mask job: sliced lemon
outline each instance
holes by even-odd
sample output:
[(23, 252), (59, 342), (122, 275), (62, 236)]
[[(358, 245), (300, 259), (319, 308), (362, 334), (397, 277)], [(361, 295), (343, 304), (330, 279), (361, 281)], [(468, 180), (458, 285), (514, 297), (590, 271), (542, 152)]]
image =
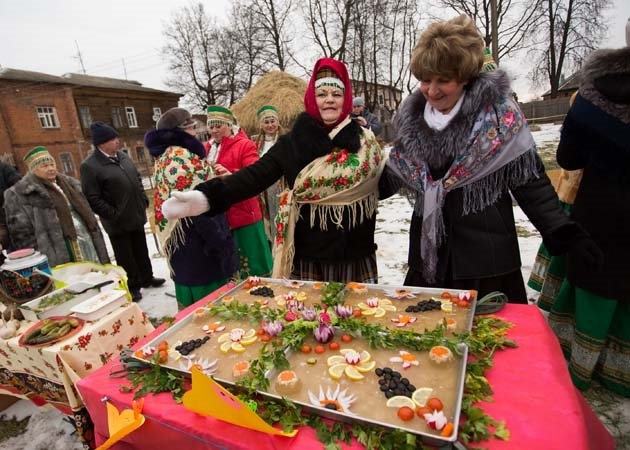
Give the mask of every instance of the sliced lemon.
[(340, 363), (329, 367), (328, 372), (331, 378), (335, 380), (339, 380), (343, 374), (345, 369), (348, 365), (345, 363)]
[(374, 316), (376, 318), (380, 318), (384, 316), (385, 316), (386, 312), (384, 308), (378, 307), (375, 309)]
[(178, 361), (182, 356), (180, 352), (176, 350), (173, 349), (168, 351), (169, 357), (171, 357), (176, 361)]
[(450, 313), (453, 312), (453, 304), (451, 301), (447, 300), (442, 300), (441, 303), (441, 310), (444, 312)]
[(371, 360), (371, 355), (368, 351), (364, 350), (360, 352), (360, 354), (361, 362), (363, 363), (367, 362)]
[(398, 309), (395, 306), (391, 305), (384, 305), (380, 306), (386, 311), (395, 311)]
[(362, 315), (367, 316), (375, 315), (376, 311), (376, 308), (370, 308), (366, 309), (362, 309), (361, 311)]
[(231, 344), (231, 348), (234, 352), (239, 353), (245, 352), (246, 348), (238, 342), (234, 342)]
[(228, 353), (232, 345), (232, 342), (230, 341), (225, 341), (227, 342), (223, 342), (220, 346), (220, 349), (222, 353)]
[(328, 366), (333, 366), (339, 364), (346, 364), (345, 359), (345, 357), (341, 355), (335, 355), (328, 358), (327, 363)]
[(218, 337), (217, 343), (223, 343), (230, 340), (230, 334), (231, 333), (227, 332)]
[(242, 338), (239, 342), (243, 345), (250, 345), (257, 341), (258, 340), (258, 336), (255, 335), (248, 338)]
[(411, 398), (404, 396), (398, 395), (392, 397), (387, 400), (386, 405), (387, 407), (398, 408), (405, 406), (409, 407), (413, 410), (415, 410), (416, 406), (415, 402)]
[(355, 366), (354, 366), (358, 371), (363, 373), (372, 371), (376, 366), (376, 362), (372, 360), (372, 361), (362, 362)]
[(411, 398), (415, 402), (417, 406), (421, 407), (425, 406), (433, 391), (433, 389), (429, 387), (423, 387), (416, 389), (413, 393)]
[(340, 349), (339, 352), (340, 353), (345, 356), (348, 353), (352, 352), (356, 352), (357, 351), (351, 348), (342, 348), (344, 349)]
[(379, 302), (379, 306), (383, 307), (388, 305), (392, 305), (392, 304), (391, 300), (387, 299), (380, 299)]
[(356, 381), (364, 379), (364, 376), (359, 372), (355, 366), (347, 365), (346, 366), (344, 371), (347, 377), (351, 380)]
[(366, 304), (361, 302), (357, 304), (357, 307), (363, 310), (372, 308), (370, 307)]

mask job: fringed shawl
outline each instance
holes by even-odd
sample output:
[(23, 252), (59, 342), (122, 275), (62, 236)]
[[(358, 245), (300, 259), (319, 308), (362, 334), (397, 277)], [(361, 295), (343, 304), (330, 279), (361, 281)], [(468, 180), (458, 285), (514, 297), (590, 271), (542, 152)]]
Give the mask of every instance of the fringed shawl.
[[(295, 225), (298, 219), (302, 205), (309, 204), (311, 211), (309, 219), (311, 228), (316, 225), (323, 230), (327, 230), (329, 220), (337, 227), (343, 227), (344, 211), (350, 211), (350, 227), (354, 227), (373, 215), (378, 206), (378, 182), (385, 163), (385, 156), (373, 133), (368, 130), (363, 130), (358, 151), (354, 153), (342, 148), (334, 148), (330, 153), (315, 159), (301, 170), (296, 179), (292, 189), (285, 189), (280, 196), (279, 209), (275, 219), (276, 232), (273, 274), (274, 278), (290, 277), (295, 252), (294, 243)], [(351, 122), (348, 117), (329, 133), (330, 140)]]
[[(437, 262), (437, 251), (443, 240), (445, 231), (442, 214), (442, 209), (447, 194), (454, 189), (464, 188), (463, 215), (478, 212), (494, 202), (509, 189), (523, 184), (537, 174), (536, 167), (535, 143), (530, 133), (525, 119), (516, 103), (508, 96), (506, 76), (500, 71), (480, 75), (466, 92), (461, 111), (445, 129), (439, 132), (428, 128), (422, 116), (424, 100), (420, 93), (412, 95), (398, 113), (399, 138), (390, 154), (389, 165), (401, 180), (414, 205), (414, 213), (422, 217), (421, 255), (423, 262), (423, 275), (430, 283), (435, 281)], [(447, 169), (441, 178), (433, 180), (432, 173)], [(420, 114), (414, 117), (404, 116), (410, 114)]]

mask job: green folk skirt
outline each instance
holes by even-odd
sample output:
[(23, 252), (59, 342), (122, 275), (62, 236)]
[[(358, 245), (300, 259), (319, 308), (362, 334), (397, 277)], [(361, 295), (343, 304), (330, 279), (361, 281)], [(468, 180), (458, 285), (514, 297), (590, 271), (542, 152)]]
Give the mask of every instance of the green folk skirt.
[(193, 304), (227, 283), (231, 279), (226, 278), (204, 285), (188, 286), (175, 283), (175, 288), (176, 298), (180, 310)]
[(264, 222), (261, 220), (252, 224), (233, 230), (232, 234), (236, 244), (240, 260), (240, 267), (239, 278), (244, 279), (250, 276), (258, 276), (267, 277), (271, 275), (273, 265), (273, 261), (264, 226)]
[(630, 303), (602, 297), (575, 286), (565, 280), (551, 309), (548, 320), (551, 327), (557, 336), (563, 351), (569, 363), (569, 371), (575, 385), (580, 389), (588, 389), (591, 380), (596, 380), (608, 389), (626, 397), (630, 397)]

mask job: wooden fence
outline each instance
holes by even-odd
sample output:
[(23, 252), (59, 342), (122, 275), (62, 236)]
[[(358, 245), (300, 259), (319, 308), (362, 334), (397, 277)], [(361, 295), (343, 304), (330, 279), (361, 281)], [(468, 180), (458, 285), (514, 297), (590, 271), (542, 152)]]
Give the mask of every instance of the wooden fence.
[(520, 103), (519, 105), (529, 123), (538, 123), (561, 122), (563, 121), (569, 108), (569, 97), (563, 97), (561, 98), (552, 99), (541, 101), (536, 101), (524, 103)]

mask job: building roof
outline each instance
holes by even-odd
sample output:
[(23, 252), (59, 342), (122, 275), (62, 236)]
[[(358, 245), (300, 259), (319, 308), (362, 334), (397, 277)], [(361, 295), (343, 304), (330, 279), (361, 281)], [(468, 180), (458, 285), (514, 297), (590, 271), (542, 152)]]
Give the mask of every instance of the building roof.
[(151, 93), (162, 93), (180, 96), (184, 95), (178, 93), (145, 87), (139, 82), (134, 80), (125, 80), (113, 78), (71, 73), (67, 73), (60, 76), (49, 75), (45, 73), (7, 68), (0, 68), (0, 79), (46, 83), (54, 83), (72, 85), (76, 86), (135, 91)]
[[(580, 71), (575, 72), (567, 78), (559, 85), (558, 90), (559, 92), (566, 91), (571, 91), (579, 89), (580, 77), (579, 78)], [(543, 97), (547, 96), (551, 94), (551, 89), (542, 94)]]

